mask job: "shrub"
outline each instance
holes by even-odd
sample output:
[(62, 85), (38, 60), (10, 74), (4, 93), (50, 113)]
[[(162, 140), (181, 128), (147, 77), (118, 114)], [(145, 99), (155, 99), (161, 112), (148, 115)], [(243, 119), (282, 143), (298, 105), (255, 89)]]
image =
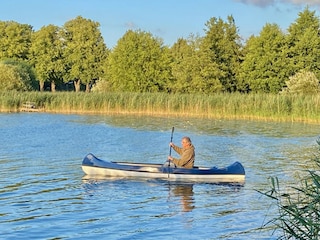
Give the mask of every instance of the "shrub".
[(8, 61), (10, 60), (0, 63), (0, 90), (4, 90), (6, 91), (10, 90), (25, 91), (35, 89), (37, 84), (35, 80), (35, 77), (33, 72), (31, 68), (28, 64), (21, 62)]
[(3, 61), (4, 64), (9, 65), (15, 66), (16, 71), (18, 72), (22, 79), (22, 80), (27, 87), (28, 89), (37, 90), (39, 89), (39, 83), (36, 79), (36, 76), (34, 70), (30, 64), (26, 62), (21, 60), (8, 59)]
[(103, 79), (100, 79), (95, 82), (95, 83), (92, 87), (91, 91), (94, 92), (108, 92), (110, 89), (110, 85), (107, 81)]
[(309, 71), (303, 70), (302, 70), (290, 77), (288, 81), (286, 81), (286, 86), (283, 90), (284, 93), (292, 93), (311, 94), (320, 93), (320, 88), (319, 81), (315, 75), (315, 74)]

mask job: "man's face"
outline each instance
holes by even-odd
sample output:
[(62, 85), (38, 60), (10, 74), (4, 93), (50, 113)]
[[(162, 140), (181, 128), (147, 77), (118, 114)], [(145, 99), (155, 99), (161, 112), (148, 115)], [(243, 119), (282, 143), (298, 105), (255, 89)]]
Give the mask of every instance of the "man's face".
[(189, 147), (189, 143), (186, 139), (182, 139), (181, 143), (183, 148), (188, 148)]

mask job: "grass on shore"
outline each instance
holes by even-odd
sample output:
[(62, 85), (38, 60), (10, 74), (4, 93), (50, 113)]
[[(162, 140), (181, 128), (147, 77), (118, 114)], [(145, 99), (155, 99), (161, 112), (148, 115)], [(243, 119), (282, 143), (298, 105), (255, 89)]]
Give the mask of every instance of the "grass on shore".
[(152, 115), (161, 115), (180, 116), (219, 119), (243, 119), (273, 121), (282, 121), (320, 123), (320, 95), (292, 95), (270, 94), (239, 94), (241, 93), (204, 95), (198, 94), (176, 94), (154, 93), (111, 93), (57, 92), (53, 93), (49, 92), (21, 92), (13, 91), (11, 92), (0, 92), (0, 112), (19, 112), (24, 103), (28, 102), (34, 102), (39, 111), (56, 113), (107, 114), (129, 114)]

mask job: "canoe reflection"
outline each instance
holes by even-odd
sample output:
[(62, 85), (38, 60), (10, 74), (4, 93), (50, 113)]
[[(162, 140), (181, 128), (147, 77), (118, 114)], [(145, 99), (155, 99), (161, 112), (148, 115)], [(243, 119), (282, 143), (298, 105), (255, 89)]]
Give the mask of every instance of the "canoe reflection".
[(181, 205), (182, 209), (183, 212), (187, 212), (192, 211), (195, 207), (194, 202), (195, 204), (194, 199), (193, 194), (194, 196), (193, 188), (193, 184), (170, 184), (170, 192), (176, 197), (180, 198)]
[[(134, 184), (134, 188), (137, 189), (137, 183), (143, 184), (147, 184), (148, 186), (157, 187), (161, 185), (165, 186), (166, 191), (169, 191), (169, 198), (173, 197), (171, 200), (173, 199), (174, 205), (177, 206), (176, 199), (177, 197), (180, 201), (180, 204), (183, 212), (187, 212), (192, 211), (195, 207), (195, 202), (193, 188), (194, 184), (188, 183), (171, 183), (160, 181), (162, 180), (156, 181), (144, 181), (146, 180), (137, 181), (136, 178), (134, 182), (132, 179), (117, 177), (95, 177), (95, 178), (84, 176), (82, 179), (84, 184), (84, 188), (89, 196), (95, 195), (97, 190), (102, 189), (104, 184), (110, 184), (110, 183), (114, 184), (118, 187), (129, 184), (129, 185)], [(145, 188), (145, 186), (142, 187)]]

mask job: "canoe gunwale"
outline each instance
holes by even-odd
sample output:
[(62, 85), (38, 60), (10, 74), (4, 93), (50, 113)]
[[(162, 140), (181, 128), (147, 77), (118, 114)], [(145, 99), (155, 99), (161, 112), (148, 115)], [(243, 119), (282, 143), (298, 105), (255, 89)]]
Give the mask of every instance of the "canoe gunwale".
[(165, 167), (161, 164), (157, 164), (121, 162), (110, 162), (99, 159), (90, 153), (83, 160), (82, 165), (82, 169), (86, 175), (92, 176), (119, 177), (153, 178), (173, 180), (217, 182), (244, 182), (245, 178), (245, 172), (243, 166), (238, 161), (225, 168), (220, 168), (212, 167), (214, 168), (196, 167), (192, 169), (180, 168), (173, 168)]

